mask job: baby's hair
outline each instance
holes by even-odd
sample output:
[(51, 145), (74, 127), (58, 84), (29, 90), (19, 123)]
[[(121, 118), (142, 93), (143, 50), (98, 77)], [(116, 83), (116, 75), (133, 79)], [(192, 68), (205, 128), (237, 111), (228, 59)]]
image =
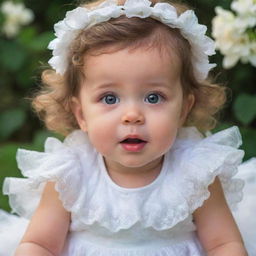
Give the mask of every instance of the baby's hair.
[[(73, 42), (70, 47), (68, 68), (63, 76), (50, 69), (43, 71), (42, 76), (42, 88), (35, 95), (31, 104), (48, 129), (64, 135), (68, 134), (74, 130), (79, 128), (78, 124), (73, 114), (71, 105), (72, 97), (78, 95), (81, 84), (86, 78), (86, 66), (84, 66), (86, 60), (86, 56), (98, 55), (104, 53), (114, 52), (126, 48), (133, 50), (142, 47), (147, 49), (156, 47), (161, 54), (175, 54), (181, 59), (181, 67), (180, 76), (184, 97), (191, 93), (195, 95), (195, 103), (187, 118), (184, 126), (195, 126), (202, 132), (213, 129), (216, 126), (217, 120), (216, 116), (226, 101), (226, 87), (213, 83), (210, 78), (204, 81), (198, 81), (193, 72), (192, 54), (189, 42), (183, 37), (178, 29), (174, 29), (169, 27), (157, 20), (150, 18), (146, 18), (142, 19), (137, 17), (129, 18), (123, 15), (117, 18), (97, 24), (81, 32)], [(178, 15), (188, 9), (187, 5), (168, 1), (177, 8)], [(83, 6), (87, 8), (93, 8), (93, 6), (104, 1), (97, 1)], [(167, 1), (153, 0), (153, 4)], [(121, 0), (118, 4), (123, 5), (125, 1)]]

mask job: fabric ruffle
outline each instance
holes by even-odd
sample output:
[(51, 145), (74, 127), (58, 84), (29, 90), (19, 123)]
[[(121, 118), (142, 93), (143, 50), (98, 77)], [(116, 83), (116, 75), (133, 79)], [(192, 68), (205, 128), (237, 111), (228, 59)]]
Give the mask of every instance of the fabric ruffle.
[[(48, 138), (45, 143), (45, 152), (38, 152), (21, 149), (18, 149), (17, 156), (17, 162), (23, 176), (28, 178), (6, 178), (3, 187), (3, 193), (9, 196), (9, 203), (13, 212), (25, 218), (30, 218), (38, 205), (40, 198), (42, 192), (45, 184), (50, 181), (55, 182), (55, 189), (59, 192), (59, 196), (65, 208), (71, 212), (75, 212), (79, 210), (82, 200), (86, 193), (86, 189), (84, 187), (83, 180), (85, 177), (85, 173), (81, 167), (80, 162), (80, 154), (79, 152), (81, 144), (85, 159), (92, 151), (92, 149), (84, 133), (80, 131), (75, 131), (62, 142), (54, 138)], [(91, 157), (88, 162), (92, 161)]]
[[(244, 180), (235, 177), (238, 171), (238, 168), (242, 161), (245, 151), (237, 149), (241, 146), (242, 142), (240, 133), (237, 127), (232, 127), (230, 128), (209, 136), (203, 139), (199, 139), (201, 134), (197, 135), (198, 140), (196, 142), (196, 136), (186, 142), (192, 145), (184, 148), (186, 148), (180, 156), (178, 170), (182, 170), (183, 174), (179, 176), (179, 181), (178, 183), (183, 189), (179, 191), (183, 194), (184, 200), (186, 200), (191, 213), (196, 209), (201, 206), (205, 200), (209, 198), (210, 194), (208, 188), (213, 182), (217, 176), (220, 179), (225, 196), (231, 210), (236, 210), (238, 203), (243, 199), (243, 194)], [(183, 137), (185, 133), (188, 138), (191, 132), (196, 133), (188, 128), (183, 130)], [(179, 150), (179, 144), (176, 149)]]
[[(184, 221), (210, 196), (208, 187), (214, 180), (217, 175), (222, 184), (227, 201), (233, 209), (242, 198), (243, 181), (233, 177), (237, 172), (237, 168), (241, 162), (244, 154), (242, 150), (237, 149), (241, 144), (241, 137), (237, 127), (233, 127), (204, 138), (195, 127), (182, 128), (174, 145), (165, 157), (164, 167), (167, 171), (158, 185), (155, 181), (148, 186), (136, 189), (118, 189), (110, 184), (102, 174), (99, 159), (103, 165), (102, 159), (89, 143), (85, 133), (81, 131), (75, 131), (62, 143), (56, 139), (50, 138), (46, 141), (44, 153), (23, 150), (19, 150), (17, 157), (18, 165), (26, 179), (10, 178), (6, 179), (4, 186), (4, 192), (10, 196), (10, 204), (14, 211), (23, 217), (30, 218), (38, 203), (45, 182), (50, 181), (56, 182), (56, 189), (64, 206), (73, 215), (71, 230), (76, 231), (86, 230), (91, 225), (101, 226), (112, 232), (117, 232), (122, 229), (128, 229), (139, 222), (145, 229), (151, 227), (156, 230), (164, 230), (169, 229)], [(187, 223), (185, 229), (189, 227)]]

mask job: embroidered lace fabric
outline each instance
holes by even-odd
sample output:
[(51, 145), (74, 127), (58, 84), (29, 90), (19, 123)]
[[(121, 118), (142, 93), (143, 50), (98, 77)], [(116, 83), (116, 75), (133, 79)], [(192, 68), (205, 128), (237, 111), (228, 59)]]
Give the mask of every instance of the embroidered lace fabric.
[[(55, 187), (64, 206), (71, 214), (72, 219), (68, 241), (63, 252), (63, 256), (101, 255), (130, 256), (144, 255), (161, 256), (165, 255), (194, 256), (205, 255), (195, 235), (196, 228), (192, 220), (192, 213), (210, 196), (208, 187), (218, 175), (222, 184), (226, 198), (231, 209), (235, 209), (237, 204), (242, 198), (243, 181), (234, 177), (245, 153), (237, 148), (241, 145), (241, 137), (237, 127), (233, 127), (204, 138), (194, 126), (181, 129), (173, 146), (165, 156), (163, 166), (160, 174), (152, 183), (146, 186), (132, 189), (120, 187), (111, 180), (105, 167), (103, 159), (90, 144), (85, 133), (79, 130), (72, 133), (62, 142), (53, 138), (47, 138), (45, 145), (45, 152), (36, 152), (19, 149), (17, 155), (18, 166), (25, 178), (6, 178), (3, 189), (5, 194), (9, 195), (11, 208), (24, 220), (30, 218), (38, 205), (41, 193), (47, 180), (56, 182)], [(0, 213), (4, 220), (10, 217)], [(2, 222), (0, 217), (0, 227), (2, 227)], [(24, 232), (24, 226), (19, 232)], [(11, 256), (5, 251), (6, 256)], [(2, 249), (0, 244), (0, 255)], [(2, 239), (7, 236), (3, 235)]]

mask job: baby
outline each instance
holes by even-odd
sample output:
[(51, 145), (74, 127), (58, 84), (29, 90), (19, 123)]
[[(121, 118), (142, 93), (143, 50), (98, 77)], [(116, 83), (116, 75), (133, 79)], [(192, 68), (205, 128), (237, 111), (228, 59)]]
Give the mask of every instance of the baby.
[[(216, 125), (215, 116), (226, 101), (225, 88), (211, 82), (208, 73), (215, 64), (209, 64), (208, 56), (214, 54), (214, 42), (205, 35), (206, 27), (199, 24), (194, 13), (182, 4), (143, 0), (122, 1), (102, 1), (79, 7), (67, 14), (64, 20), (55, 25), (56, 39), (48, 45), (53, 51), (53, 56), (49, 62), (53, 69), (44, 71), (42, 76), (43, 88), (34, 98), (33, 105), (49, 129), (68, 136), (63, 143), (53, 138), (47, 139), (44, 153), (18, 150), (17, 161), (25, 179), (6, 178), (4, 192), (10, 195), (12, 207), (19, 215), (31, 219), (16, 231), (23, 237), (16, 249), (15, 256), (96, 256), (204, 256), (247, 256), (242, 239), (229, 207), (234, 207), (241, 199), (242, 181), (232, 178), (245, 153), (237, 148), (242, 144), (240, 134), (236, 126), (215, 134), (204, 135)], [(3, 218), (16, 225), (22, 219), (2, 213)], [(7, 237), (9, 227), (5, 227), (4, 232)], [(6, 256), (10, 256), (11, 252), (4, 251)], [(26, 195), (27, 201), (22, 200)]]

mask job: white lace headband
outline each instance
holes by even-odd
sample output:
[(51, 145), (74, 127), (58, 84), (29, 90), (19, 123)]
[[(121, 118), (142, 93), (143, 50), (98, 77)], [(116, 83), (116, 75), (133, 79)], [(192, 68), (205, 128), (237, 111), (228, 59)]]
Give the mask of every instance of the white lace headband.
[(167, 3), (158, 3), (151, 7), (152, 3), (148, 0), (127, 0), (123, 6), (117, 5), (117, 0), (107, 0), (90, 10), (80, 7), (66, 13), (66, 17), (54, 25), (55, 34), (56, 38), (50, 42), (48, 48), (52, 50), (53, 56), (49, 61), (49, 63), (56, 72), (63, 75), (67, 69), (68, 63), (68, 52), (71, 43), (81, 31), (96, 24), (106, 21), (112, 18), (117, 18), (123, 15), (127, 16), (128, 18), (135, 17), (145, 18), (150, 17), (155, 19), (172, 28), (178, 28), (184, 38), (188, 40), (192, 48), (192, 62), (194, 69), (194, 74), (198, 80), (202, 80), (206, 79), (210, 70), (217, 65), (209, 63), (208, 56), (215, 54), (215, 50), (214, 41), (205, 34), (207, 29), (206, 26), (199, 24), (196, 15), (192, 10), (188, 10), (178, 16), (176, 9), (171, 5)]

